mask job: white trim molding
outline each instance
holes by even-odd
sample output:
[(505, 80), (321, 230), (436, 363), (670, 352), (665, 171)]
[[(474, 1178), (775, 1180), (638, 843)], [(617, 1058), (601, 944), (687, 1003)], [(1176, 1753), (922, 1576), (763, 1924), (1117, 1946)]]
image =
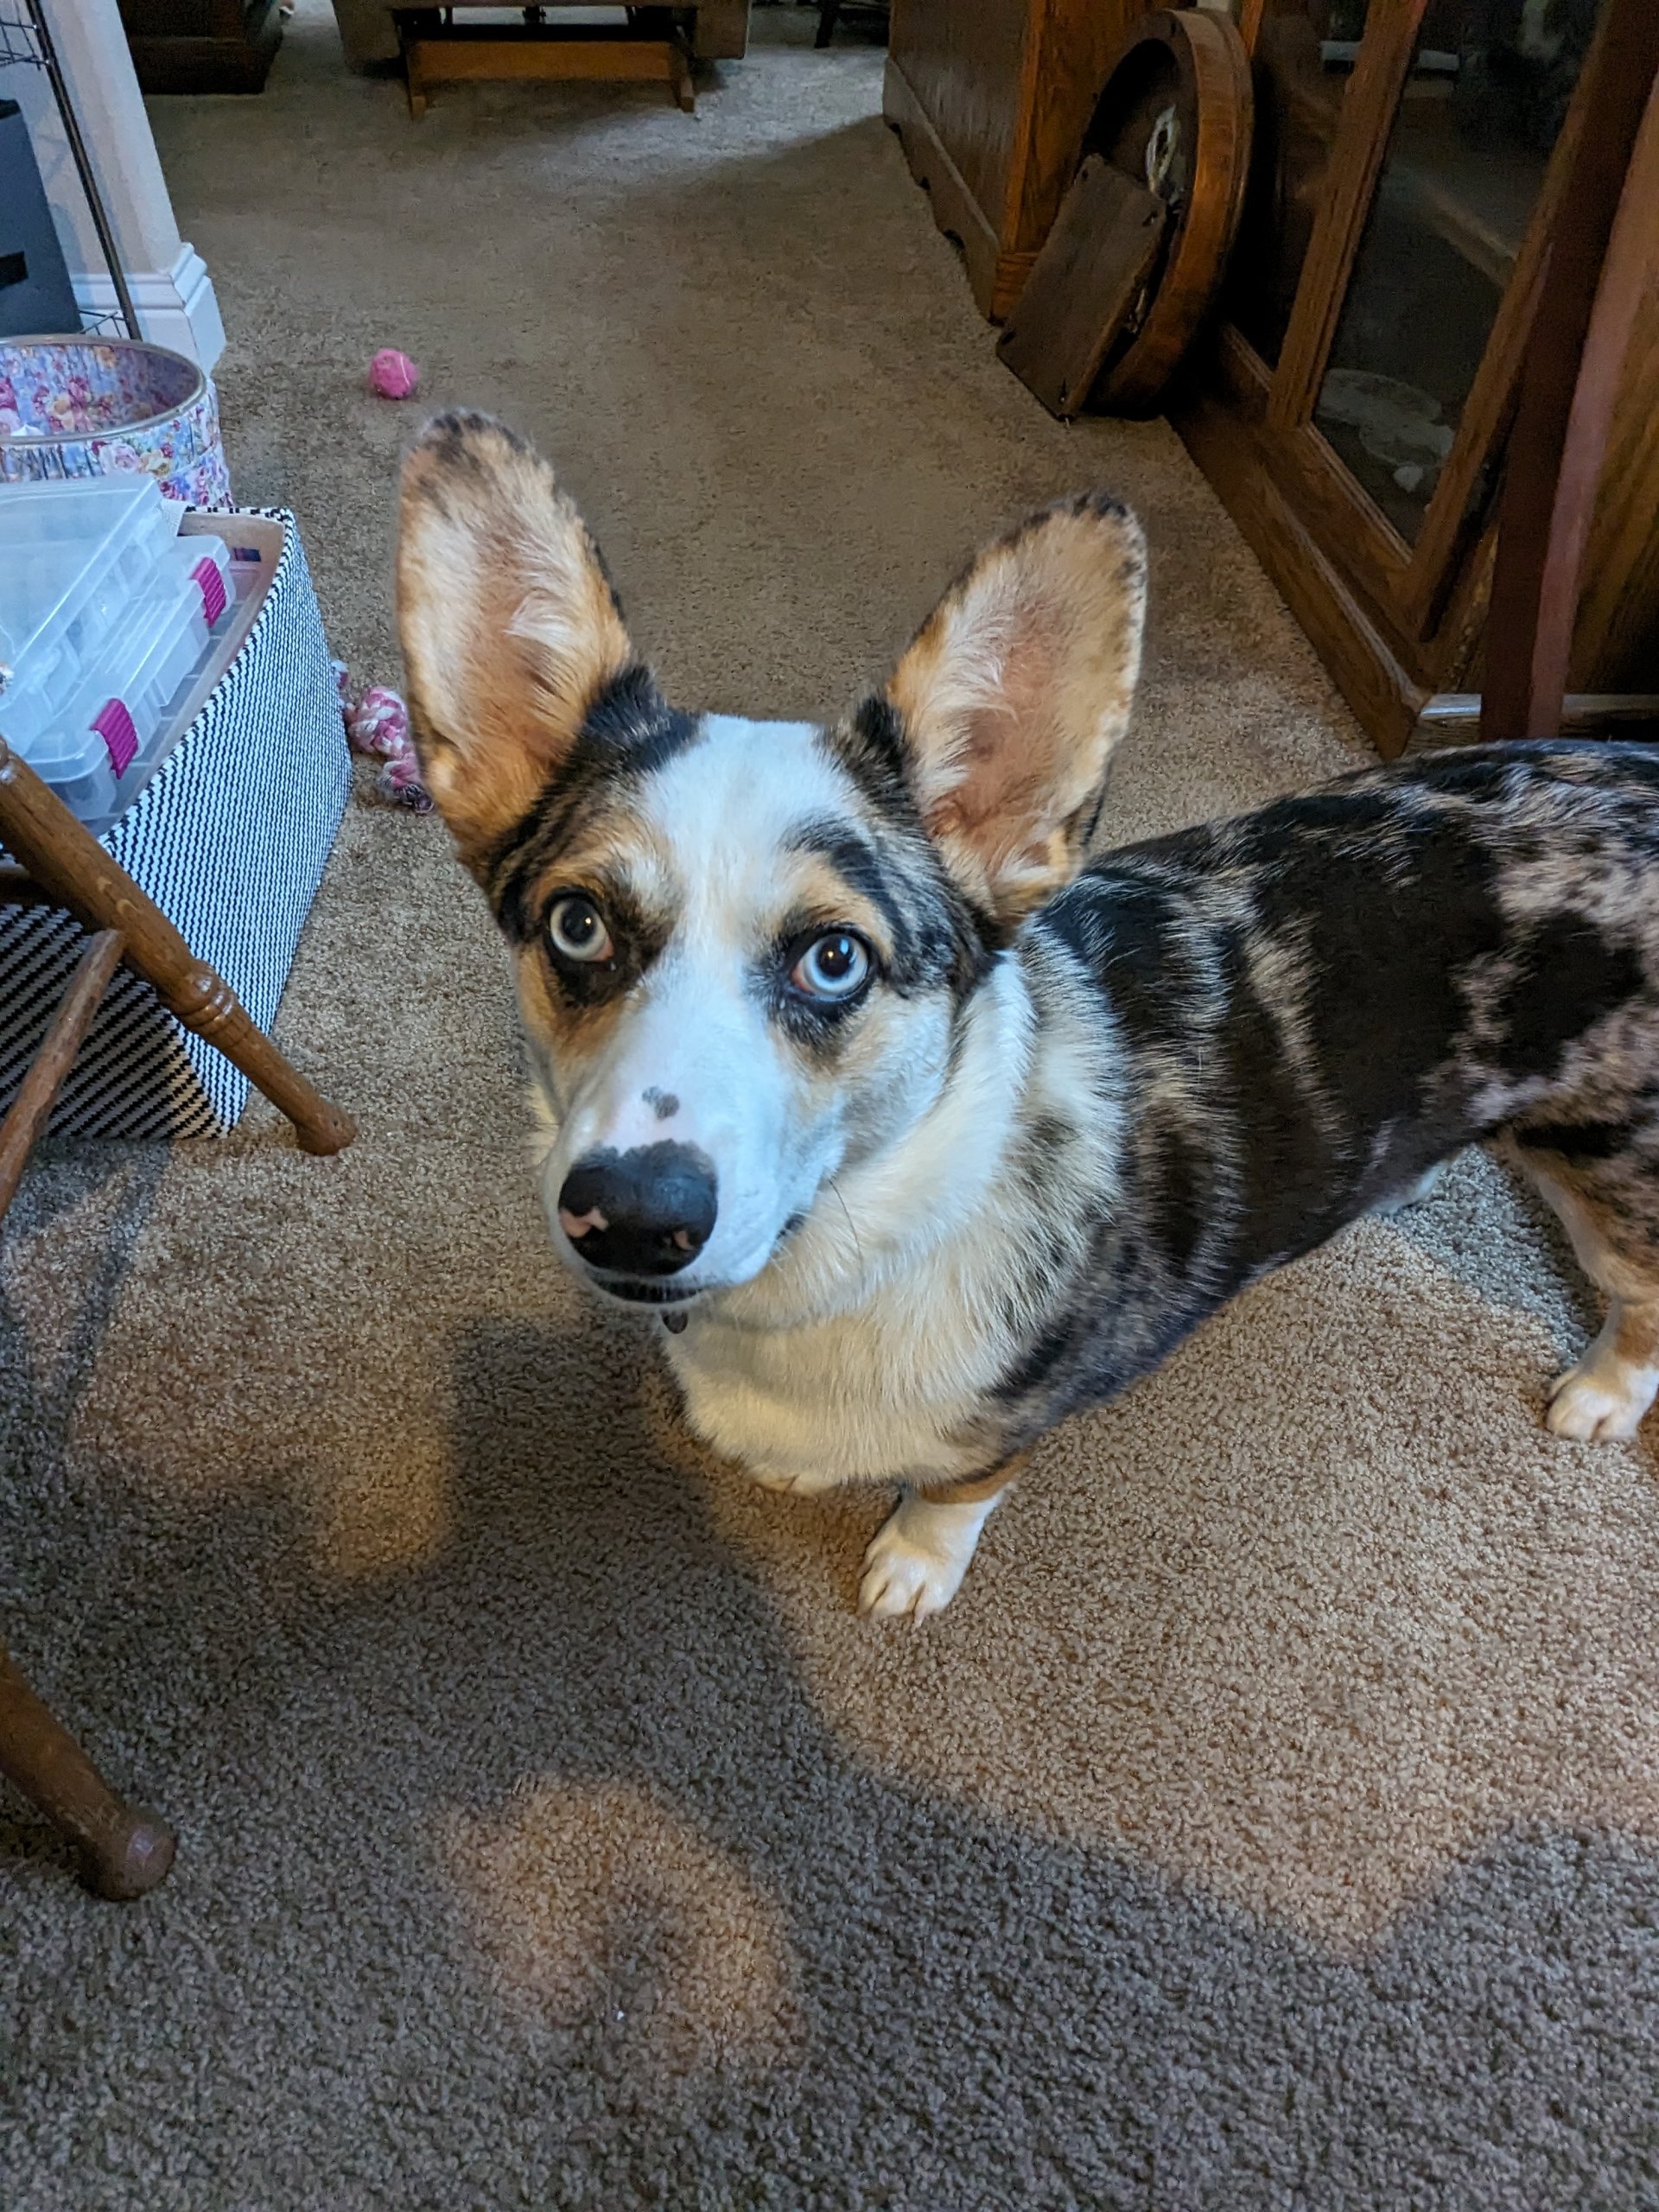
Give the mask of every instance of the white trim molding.
[[(144, 338), (175, 348), (210, 370), (223, 351), (226, 335), (211, 282), (200, 256), (181, 239), (124, 30), (118, 0), (54, 0), (51, 25), (65, 80), (98, 177)], [(0, 94), (20, 100), (82, 314), (89, 320), (113, 314), (118, 305), (45, 73), (26, 67), (0, 68)]]
[[(207, 267), (191, 245), (183, 243), (171, 268), (162, 271), (127, 270), (127, 278), (143, 338), (187, 355), (210, 373), (223, 351), (226, 337)], [(75, 296), (86, 319), (115, 315), (119, 306), (108, 273), (102, 270), (73, 276)]]

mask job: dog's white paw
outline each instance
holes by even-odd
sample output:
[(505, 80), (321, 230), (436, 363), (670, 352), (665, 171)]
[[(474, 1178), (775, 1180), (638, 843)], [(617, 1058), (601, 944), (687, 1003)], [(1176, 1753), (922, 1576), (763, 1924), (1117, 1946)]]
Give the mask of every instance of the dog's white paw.
[(912, 1618), (918, 1620), (944, 1609), (959, 1589), (969, 1561), (941, 1557), (907, 1541), (902, 1535), (891, 1535), (891, 1522), (877, 1536), (868, 1549), (859, 1596), (859, 1611), (866, 1617), (876, 1618)]
[(1583, 1363), (1562, 1375), (1554, 1385), (1546, 1419), (1548, 1428), (1558, 1436), (1574, 1440), (1609, 1441), (1633, 1438), (1653, 1399), (1652, 1378), (1645, 1370), (1630, 1372), (1628, 1377), (1605, 1367), (1598, 1371)]
[(957, 1592), (974, 1554), (981, 1531), (995, 1499), (954, 1504), (911, 1496), (904, 1497), (868, 1547), (859, 1595), (859, 1611), (868, 1618), (923, 1618), (944, 1610)]

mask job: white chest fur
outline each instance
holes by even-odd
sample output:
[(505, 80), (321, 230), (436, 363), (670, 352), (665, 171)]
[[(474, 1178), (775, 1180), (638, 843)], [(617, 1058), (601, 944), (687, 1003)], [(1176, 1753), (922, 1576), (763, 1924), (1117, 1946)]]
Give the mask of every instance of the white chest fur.
[[(982, 993), (955, 1072), (932, 1109), (891, 1153), (838, 1178), (834, 1202), (821, 1198), (796, 1243), (752, 1285), (694, 1311), (667, 1347), (696, 1433), (762, 1480), (808, 1491), (858, 1481), (947, 1479), (986, 1472), (986, 1398), (1019, 1357), (1028, 1323), (1008, 1296), (1018, 1244), (1027, 1226), (1007, 1185), (1008, 1159), (1034, 1111), (1081, 1128), (1100, 1118), (1098, 1052), (1084, 1040), (1049, 1033), (1039, 1050), (1027, 980), (1010, 961)], [(1096, 1126), (1102, 1163), (1109, 1156), (1109, 1129)]]
[(1006, 1363), (1008, 1349), (997, 1331), (987, 1327), (948, 1249), (930, 1254), (903, 1277), (876, 1290), (856, 1310), (784, 1329), (750, 1328), (698, 1314), (668, 1347), (694, 1432), (760, 1479), (808, 1491), (855, 1481), (960, 1476), (982, 1471), (971, 1446), (954, 1440)]

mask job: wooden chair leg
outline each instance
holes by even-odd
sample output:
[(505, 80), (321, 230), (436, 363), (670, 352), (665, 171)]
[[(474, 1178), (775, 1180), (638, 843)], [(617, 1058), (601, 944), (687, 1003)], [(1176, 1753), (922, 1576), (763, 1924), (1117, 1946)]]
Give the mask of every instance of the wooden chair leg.
[(0, 1127), (0, 1220), (3, 1217), (16, 1191), (34, 1144), (45, 1128), (54, 1101), (102, 1001), (120, 959), (124, 941), (119, 931), (102, 931), (91, 938), (46, 1035)]
[(110, 1786), (0, 1646), (0, 1773), (3, 1773), (78, 1849), (87, 1887), (111, 1900), (132, 1900), (154, 1889), (164, 1879), (174, 1860), (177, 1839), (159, 1815), (124, 1801)]
[(830, 44), (837, 22), (841, 9), (841, 0), (821, 0), (818, 22), (815, 40), (815, 48), (821, 49), (826, 48)]
[(92, 933), (118, 929), (123, 937), (122, 961), (152, 986), (170, 1013), (229, 1058), (293, 1124), (301, 1149), (322, 1156), (342, 1150), (356, 1133), (351, 1118), (326, 1101), (259, 1030), (226, 982), (195, 956), (175, 927), (31, 770), (0, 741), (0, 840), (32, 879)]

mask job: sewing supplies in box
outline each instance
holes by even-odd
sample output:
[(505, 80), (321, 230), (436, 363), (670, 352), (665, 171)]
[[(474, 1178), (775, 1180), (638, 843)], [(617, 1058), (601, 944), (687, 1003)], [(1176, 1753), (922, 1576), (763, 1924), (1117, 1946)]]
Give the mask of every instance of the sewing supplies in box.
[(177, 533), (181, 512), (149, 478), (123, 477), (0, 486), (0, 734), (95, 835), (103, 833), (138, 797), (182, 732), (181, 709), (230, 620), (234, 597), (231, 548), (217, 535)]

